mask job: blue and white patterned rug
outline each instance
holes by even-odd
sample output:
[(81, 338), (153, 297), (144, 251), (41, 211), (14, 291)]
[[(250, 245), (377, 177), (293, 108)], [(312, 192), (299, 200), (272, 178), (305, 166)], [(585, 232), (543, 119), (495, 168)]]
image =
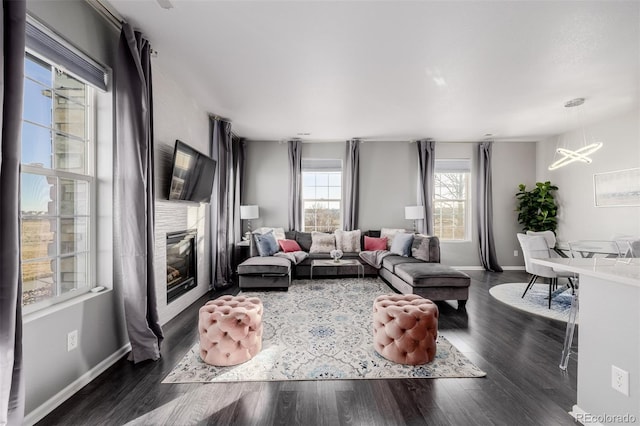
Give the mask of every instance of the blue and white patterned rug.
[(243, 292), (243, 296), (258, 296), (264, 304), (263, 325), (264, 329), (262, 351), (248, 362), (232, 367), (217, 367), (208, 365), (201, 361), (197, 342), (165, 379), (163, 383), (264, 381), (342, 379), (483, 377), (487, 374), (476, 367), (440, 334), (437, 343), (437, 355), (433, 362), (420, 366), (410, 366), (393, 363), (380, 356), (373, 348), (372, 323), (372, 308), (374, 299), (379, 295), (394, 293), (384, 282), (376, 278), (354, 279), (295, 280), (287, 292)]
[(498, 300), (517, 309), (538, 315), (566, 322), (568, 321), (571, 304), (571, 291), (568, 289), (564, 292), (553, 297), (550, 310), (548, 303), (548, 284), (535, 284), (526, 294), (522, 299), (522, 295), (528, 283), (509, 283), (507, 284), (502, 284), (492, 287), (489, 291), (492, 296)]

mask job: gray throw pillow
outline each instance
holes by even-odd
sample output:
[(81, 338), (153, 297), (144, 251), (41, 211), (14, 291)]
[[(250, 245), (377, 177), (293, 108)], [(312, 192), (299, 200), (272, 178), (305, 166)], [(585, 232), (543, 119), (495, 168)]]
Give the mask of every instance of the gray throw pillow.
[(422, 260), (426, 262), (430, 262), (430, 249), (429, 251), (430, 239), (431, 237), (424, 235), (420, 234), (416, 234), (414, 237), (411, 249), (411, 256), (417, 259)]
[(263, 234), (255, 233), (254, 236), (259, 255), (262, 257), (271, 256), (279, 251), (279, 246), (272, 231), (269, 231)]
[(396, 233), (393, 240), (390, 250), (391, 253), (399, 255), (405, 257), (409, 257), (411, 254), (411, 249), (413, 241), (413, 234), (407, 233)]

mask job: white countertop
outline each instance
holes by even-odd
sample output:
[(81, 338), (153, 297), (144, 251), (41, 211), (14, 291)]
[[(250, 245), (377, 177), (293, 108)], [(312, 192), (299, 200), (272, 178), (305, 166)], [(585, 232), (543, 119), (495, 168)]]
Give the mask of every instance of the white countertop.
[(591, 276), (638, 287), (640, 287), (640, 258), (597, 258), (559, 258), (537, 259), (530, 259), (534, 263), (553, 268), (557, 270), (567, 271)]

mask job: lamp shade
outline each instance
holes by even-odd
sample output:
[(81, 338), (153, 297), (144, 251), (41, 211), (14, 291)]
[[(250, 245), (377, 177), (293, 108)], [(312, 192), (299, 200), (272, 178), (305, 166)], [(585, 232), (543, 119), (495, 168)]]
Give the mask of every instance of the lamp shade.
[(240, 208), (240, 218), (243, 219), (255, 219), (259, 218), (259, 206), (255, 205), (241, 205)]
[(405, 219), (409, 220), (413, 220), (424, 219), (424, 210), (423, 206), (406, 206), (405, 209)]

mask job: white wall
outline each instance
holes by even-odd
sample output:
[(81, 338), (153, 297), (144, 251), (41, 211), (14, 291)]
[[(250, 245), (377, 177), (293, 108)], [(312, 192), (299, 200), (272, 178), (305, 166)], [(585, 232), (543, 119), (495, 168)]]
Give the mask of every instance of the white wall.
[[(417, 204), (417, 182), (418, 168), (415, 144), (407, 142), (365, 142), (360, 148), (360, 195), (359, 228), (365, 230), (387, 227), (412, 229), (413, 223), (404, 219), (404, 207)], [(498, 260), (502, 266), (523, 266), (522, 256), (513, 257), (513, 251), (520, 249), (515, 235), (519, 230), (515, 208), (515, 196), (519, 183), (531, 184), (535, 182), (535, 143), (494, 143), (493, 156), (494, 226)], [(278, 142), (248, 141), (247, 146), (247, 173), (244, 203), (260, 205), (260, 219), (251, 221), (253, 226), (280, 226), (288, 228), (288, 172), (287, 145)], [(480, 266), (475, 225), (471, 233), (471, 240), (466, 242), (445, 242), (441, 244), (442, 262), (454, 266)], [(436, 143), (436, 158), (471, 158), (474, 170), (476, 166), (475, 154), (477, 143)], [(303, 158), (344, 158), (345, 143), (303, 143)]]
[[(559, 208), (558, 239), (566, 241), (581, 239), (610, 239), (614, 234), (640, 235), (640, 207), (594, 207), (593, 174), (640, 167), (640, 110), (636, 109), (627, 113), (587, 126), (587, 134), (603, 142), (604, 146), (591, 156), (593, 160), (592, 164), (574, 163), (553, 171), (546, 169), (552, 162), (557, 143), (557, 138), (552, 138), (538, 143), (537, 152), (537, 175), (539, 181), (549, 180), (558, 186), (557, 197)], [(576, 137), (578, 132), (570, 132), (567, 136)]]

